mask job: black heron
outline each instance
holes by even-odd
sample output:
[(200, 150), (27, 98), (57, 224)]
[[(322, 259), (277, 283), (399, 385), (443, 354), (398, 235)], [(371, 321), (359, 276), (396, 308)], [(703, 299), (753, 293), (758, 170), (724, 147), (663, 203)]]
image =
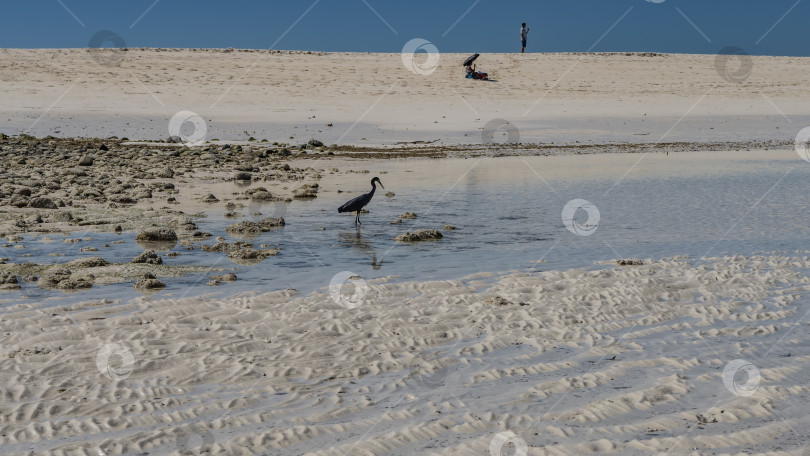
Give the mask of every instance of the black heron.
[(372, 188), (371, 192), (355, 197), (338, 208), (338, 213), (349, 212), (355, 212), (356, 214), (355, 225), (361, 224), (360, 219), (359, 221), (360, 212), (371, 200), (376, 190), (376, 183), (379, 183), (383, 189), (385, 188), (378, 177), (374, 177), (371, 181)]

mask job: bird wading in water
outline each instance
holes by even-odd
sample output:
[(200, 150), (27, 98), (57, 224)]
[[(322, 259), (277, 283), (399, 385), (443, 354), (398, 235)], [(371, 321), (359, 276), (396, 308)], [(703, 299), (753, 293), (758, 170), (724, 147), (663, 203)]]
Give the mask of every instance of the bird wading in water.
[(360, 219), (360, 212), (371, 200), (376, 190), (376, 183), (380, 183), (381, 188), (385, 188), (378, 177), (374, 177), (371, 181), (372, 188), (371, 192), (355, 197), (338, 208), (338, 213), (351, 212), (355, 212), (356, 214), (355, 224), (357, 225), (361, 224)]

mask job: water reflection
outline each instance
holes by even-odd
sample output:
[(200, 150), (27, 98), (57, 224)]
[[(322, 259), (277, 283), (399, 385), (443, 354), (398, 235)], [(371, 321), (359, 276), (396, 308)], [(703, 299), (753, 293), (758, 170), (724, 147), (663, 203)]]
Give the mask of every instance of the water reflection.
[(383, 263), (382, 259), (378, 262), (376, 249), (374, 248), (369, 239), (364, 239), (359, 225), (355, 230), (349, 231), (343, 231), (338, 233), (339, 240), (342, 245), (347, 245), (362, 251), (367, 256), (371, 256), (371, 265), (374, 270), (380, 270)]

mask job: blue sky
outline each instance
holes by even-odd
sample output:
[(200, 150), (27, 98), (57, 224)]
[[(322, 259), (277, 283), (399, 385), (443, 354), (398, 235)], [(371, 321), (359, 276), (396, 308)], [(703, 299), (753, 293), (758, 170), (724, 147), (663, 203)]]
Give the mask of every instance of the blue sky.
[(390, 0), (215, 0), (21, 0), (4, 2), (0, 47), (23, 48), (57, 48), (86, 47), (94, 34), (105, 29), (119, 34), (130, 47), (215, 47), (293, 49), (327, 51), (398, 52), (409, 39), (419, 37), (433, 42), (441, 52), (509, 52), (519, 50), (518, 30), (522, 21), (531, 27), (528, 52), (606, 51), (646, 51), (713, 54), (730, 45), (756, 55), (810, 55), (807, 36), (810, 0), (449, 0), (415, 0), (394, 2)]

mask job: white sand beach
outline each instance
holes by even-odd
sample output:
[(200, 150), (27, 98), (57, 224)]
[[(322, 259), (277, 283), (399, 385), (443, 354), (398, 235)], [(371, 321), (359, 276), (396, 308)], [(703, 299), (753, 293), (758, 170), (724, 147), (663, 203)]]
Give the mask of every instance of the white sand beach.
[[(392, 144), (403, 141), (440, 141), (450, 144), (480, 143), (482, 130), (491, 119), (504, 119), (516, 125), (522, 142), (658, 142), (662, 140), (724, 140), (790, 138), (795, 134), (779, 130), (796, 123), (809, 124), (810, 58), (751, 57), (750, 66), (732, 58), (719, 64), (715, 55), (581, 54), (483, 54), (477, 61), (479, 70), (488, 72), (496, 82), (464, 80), (463, 54), (441, 54), (438, 64), (421, 74), (406, 69), (401, 54), (332, 53), (324, 54), (295, 52), (190, 50), (4, 50), (0, 51), (0, 81), (5, 95), (0, 114), (6, 134), (26, 132), (38, 136), (113, 136), (143, 139), (166, 139), (169, 119), (181, 109), (197, 113), (208, 122), (209, 139), (235, 140), (253, 137), (304, 142), (316, 137), (327, 144)], [(114, 66), (98, 64), (98, 52), (119, 65)], [(417, 65), (426, 54), (416, 54)]]

